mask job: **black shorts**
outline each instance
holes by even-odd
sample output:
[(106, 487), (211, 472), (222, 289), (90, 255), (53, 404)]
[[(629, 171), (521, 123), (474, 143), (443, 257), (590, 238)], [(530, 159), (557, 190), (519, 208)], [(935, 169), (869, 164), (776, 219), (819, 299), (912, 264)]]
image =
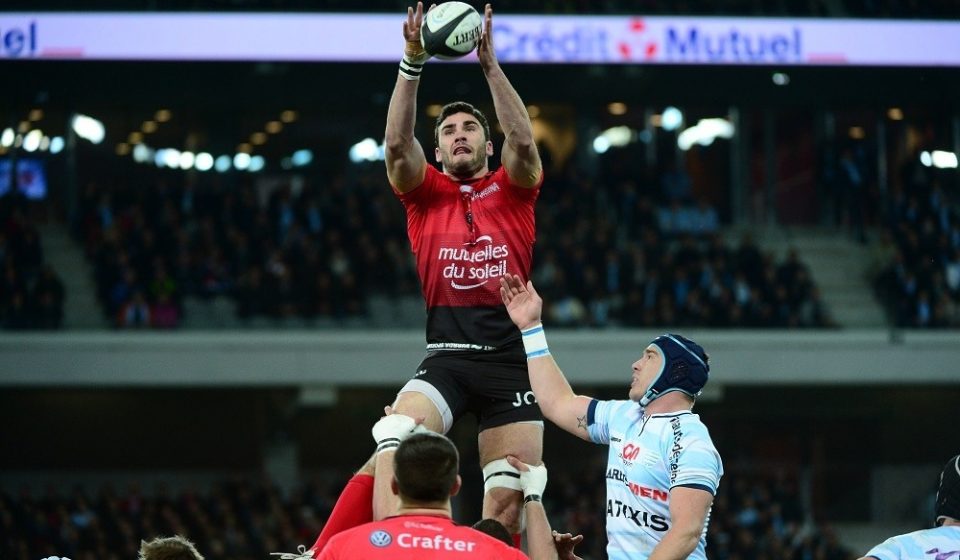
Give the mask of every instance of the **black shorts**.
[(522, 344), (514, 344), (507, 348), (484, 352), (478, 351), (443, 351), (429, 353), (419, 365), (413, 378), (401, 389), (401, 393), (410, 391), (422, 393), (434, 402), (443, 420), (443, 433), (447, 432), (464, 413), (472, 413), (477, 417), (480, 431), (490, 428), (518, 422), (542, 423), (543, 417), (532, 391), (528, 375), (526, 355)]

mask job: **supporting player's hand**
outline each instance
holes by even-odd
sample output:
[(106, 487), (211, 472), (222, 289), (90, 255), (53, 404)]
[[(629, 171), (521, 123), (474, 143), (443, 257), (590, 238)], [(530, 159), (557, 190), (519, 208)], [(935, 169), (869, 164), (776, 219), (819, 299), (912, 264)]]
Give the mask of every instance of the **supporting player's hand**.
[[(421, 29), (424, 15), (423, 6), (423, 2), (417, 2), (416, 8), (408, 7), (407, 18), (403, 25), (403, 35), (406, 42), (405, 49), (405, 55), (412, 59), (424, 58), (425, 61), (428, 57), (423, 49), (421, 41)], [(436, 4), (432, 4), (428, 10), (433, 8)]]
[[(427, 428), (422, 426), (422, 425), (426, 418), (425, 416), (420, 416), (416, 417), (413, 417), (416, 426), (412, 433), (417, 433), (423, 431), (429, 431)], [(384, 408), (384, 417), (396, 414), (400, 414), (390, 405), (386, 405)]]
[(492, 25), (493, 10), (490, 4), (486, 4), (484, 9), (483, 30), (477, 48), (477, 55), (482, 68), (485, 72), (498, 66), (498, 62), (495, 51), (493, 42)]
[(525, 286), (520, 276), (507, 274), (500, 281), (500, 292), (502, 300), (512, 321), (522, 330), (529, 328), (541, 322), (543, 301), (529, 280)]
[(544, 464), (535, 466), (527, 464), (521, 461), (517, 457), (507, 454), (506, 459), (508, 463), (520, 472), (520, 486), (525, 498), (532, 495), (536, 496), (538, 500), (543, 497), (548, 478), (547, 470)]
[(412, 434), (427, 431), (422, 425), (424, 418), (414, 418), (394, 412), (392, 407), (388, 406), (384, 408), (385, 415), (372, 428), (371, 433), (377, 445), (377, 453), (396, 450), (400, 443)]
[(581, 533), (575, 536), (570, 533), (560, 533), (553, 529), (552, 533), (558, 556), (558, 560), (583, 560), (574, 553), (575, 546), (581, 543), (584, 538)]

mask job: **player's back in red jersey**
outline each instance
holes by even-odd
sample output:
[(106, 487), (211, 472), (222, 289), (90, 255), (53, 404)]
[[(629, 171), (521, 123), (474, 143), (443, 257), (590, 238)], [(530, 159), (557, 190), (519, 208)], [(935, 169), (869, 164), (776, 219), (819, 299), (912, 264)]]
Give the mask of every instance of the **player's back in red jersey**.
[(528, 559), (525, 554), (486, 534), (466, 526), (456, 525), (450, 518), (428, 515), (394, 516), (382, 521), (365, 524), (336, 535), (328, 544), (319, 557), (320, 560), (372, 559), (383, 560), (457, 559), (496, 559), (515, 560)]

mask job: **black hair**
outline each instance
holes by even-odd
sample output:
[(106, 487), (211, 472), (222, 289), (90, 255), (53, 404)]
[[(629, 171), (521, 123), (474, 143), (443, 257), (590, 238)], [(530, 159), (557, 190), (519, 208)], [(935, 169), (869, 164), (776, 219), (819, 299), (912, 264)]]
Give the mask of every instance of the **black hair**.
[(475, 116), (483, 128), (485, 136), (483, 140), (487, 141), (491, 138), (489, 123), (484, 113), (469, 103), (461, 101), (456, 101), (443, 106), (435, 122), (435, 145), (439, 146), (439, 138), (440, 126), (446, 118), (454, 114), (461, 113), (465, 113)]
[(503, 524), (496, 520), (491, 518), (486, 518), (475, 523), (471, 528), (484, 533), (499, 540), (512, 547), (514, 546), (512, 536)]
[(424, 503), (445, 501), (456, 483), (459, 467), (459, 457), (456, 448), (448, 438), (434, 433), (413, 434), (401, 443), (394, 456), (394, 468), (400, 497), (406, 500)]

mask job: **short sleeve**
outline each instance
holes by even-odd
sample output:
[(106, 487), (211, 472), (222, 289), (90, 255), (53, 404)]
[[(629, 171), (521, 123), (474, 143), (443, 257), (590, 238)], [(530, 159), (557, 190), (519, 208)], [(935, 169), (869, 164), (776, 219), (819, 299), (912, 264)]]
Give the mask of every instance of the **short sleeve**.
[(395, 187), (391, 184), (391, 188), (396, 196), (402, 201), (404, 205), (414, 205), (425, 199), (429, 199), (430, 195), (436, 187), (439, 181), (441, 174), (434, 166), (427, 164), (424, 179), (422, 183), (416, 187), (404, 193), (397, 191)]
[(520, 187), (512, 183), (507, 173), (505, 168), (501, 166), (497, 172), (503, 177), (499, 179), (508, 186), (507, 190), (513, 198), (530, 203), (535, 202), (538, 197), (543, 184), (545, 175), (543, 170), (541, 170), (540, 178), (536, 186), (529, 188)]
[(663, 446), (662, 452), (668, 460), (668, 471), (670, 475), (670, 488), (681, 486), (703, 489), (715, 495), (723, 472), (721, 458), (713, 444), (705, 427), (699, 423), (685, 423), (676, 418), (668, 424), (665, 437), (661, 439)]
[(611, 422), (622, 415), (628, 413), (624, 408), (625, 405), (637, 406), (630, 401), (604, 401), (593, 399), (588, 406), (587, 430), (592, 442), (599, 444), (609, 444), (610, 438), (610, 426)]

